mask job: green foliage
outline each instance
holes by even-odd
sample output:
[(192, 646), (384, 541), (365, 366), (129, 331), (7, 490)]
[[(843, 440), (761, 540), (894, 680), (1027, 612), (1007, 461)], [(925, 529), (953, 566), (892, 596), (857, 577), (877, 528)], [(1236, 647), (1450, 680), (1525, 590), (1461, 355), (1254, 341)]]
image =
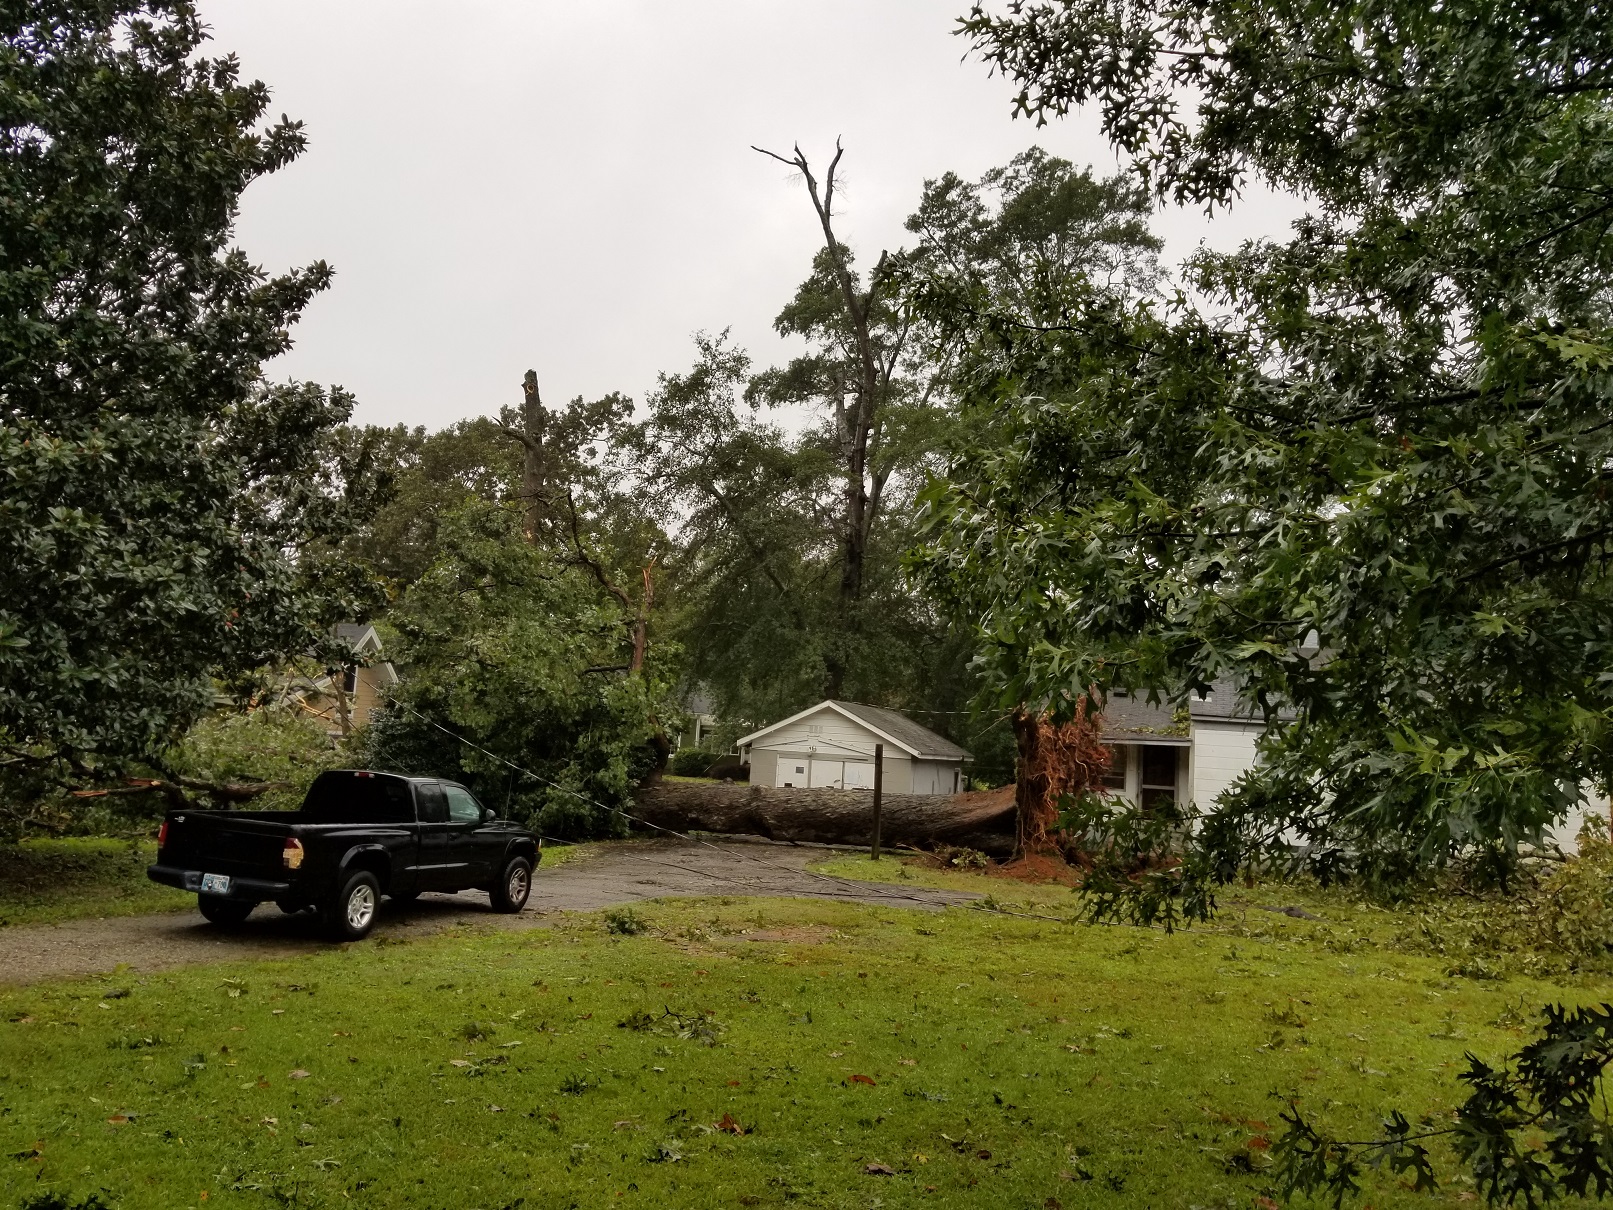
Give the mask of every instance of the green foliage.
[(670, 771), (676, 775), (695, 777), (703, 776), (708, 768), (718, 759), (720, 754), (693, 748), (686, 748), (674, 753), (670, 761)]
[(1272, 727), (1263, 767), (1212, 808), (1199, 835), (1209, 857), (1182, 878), (1215, 880), (1298, 851), (1322, 877), (1365, 872), (1390, 881), (1461, 854), (1486, 853), (1502, 864), (1570, 808), (1582, 782), (1607, 783), (1613, 685), (1606, 556), (1613, 515), (1605, 480), (1613, 455), (1613, 334), (1607, 325), (1613, 230), (1606, 220), (1613, 51), (1604, 14), (1578, 3), (1357, 4), (1074, 0), (971, 14), (962, 27), (982, 54), (1021, 85), (1020, 109), (1041, 118), (1088, 102), (1158, 194), (1196, 203), (1235, 206), (1245, 173), (1305, 194), (1315, 208), (1286, 241), (1194, 257), (1187, 278), (1205, 307), (1078, 283), (1063, 289), (1066, 320), (1038, 327), (977, 321), (966, 381), (986, 432), (927, 498), (933, 538), (922, 565), (937, 593), (979, 629), (985, 668), (1003, 698), (1070, 711), (1090, 687), (1156, 691), (1176, 703), (1221, 681)]
[(1578, 856), (1565, 862), (1528, 862), (1512, 872), (1507, 887), (1475, 885), (1477, 871), (1458, 871), (1409, 890), (1401, 911), (1408, 921), (1392, 941), (1395, 946), (1408, 952), (1438, 954), (1453, 973), (1494, 977), (1613, 973), (1613, 845), (1608, 842), (1606, 821), (1592, 820), (1580, 837)]
[(1546, 1007), (1539, 1035), (1511, 1057), (1510, 1065), (1497, 1069), (1470, 1053), (1461, 1079), (1472, 1091), (1456, 1112), (1454, 1126), (1440, 1126), (1428, 1118), (1415, 1128), (1398, 1109), (1384, 1119), (1381, 1138), (1363, 1142), (1342, 1142), (1319, 1132), (1294, 1100), (1281, 1116), (1289, 1128), (1274, 1147), (1285, 1192), (1324, 1195), (1338, 1207), (1346, 1197), (1360, 1193), (1363, 1166), (1386, 1167), (1396, 1174), (1411, 1177), (1416, 1192), (1435, 1191), (1439, 1185), (1427, 1142), (1447, 1137), (1490, 1205), (1536, 1207), (1568, 1195), (1601, 1199), (1613, 1191), (1613, 1124), (1608, 1120), (1603, 1089), (1604, 1068), (1613, 1058), (1613, 1005), (1594, 1008)]
[(394, 477), (393, 493), (362, 529), (347, 540), (344, 550), (401, 592), (423, 575), (437, 556), (440, 519), (473, 499), (492, 504), (509, 497), (520, 476), (520, 448), (504, 436), (491, 419), (477, 416), (430, 435), (422, 428), (367, 429), (366, 433), (377, 448), (377, 457)]
[(612, 935), (631, 936), (645, 932), (649, 927), (648, 922), (631, 907), (607, 909), (603, 914), (606, 931)]
[(154, 753), (207, 710), (214, 676), (238, 677), (317, 642), (327, 624), (365, 595), (363, 576), (333, 556), (334, 543), (373, 502), (372, 450), (338, 431), (351, 410), (348, 396), (307, 384), (266, 384), (259, 365), (290, 347), (289, 329), (332, 274), (323, 263), (272, 279), (228, 244), (240, 194), (251, 182), (290, 163), (305, 146), (300, 123), (263, 124), (270, 99), (265, 85), (241, 83), (234, 58), (203, 58), (204, 27), (186, 0), (123, 0), (95, 3), (33, 1), (8, 6), (0, 18), (1, 194), (5, 199), (4, 313), (0, 317), (0, 358), (6, 366), (0, 437), (0, 743), (19, 761), (92, 754), (113, 760)]
[(388, 647), (409, 671), (392, 705), (367, 729), (364, 758), (371, 767), (464, 779), (487, 803), (551, 835), (565, 837), (624, 833), (631, 791), (655, 765), (666, 684), (658, 664), (647, 665), (643, 675), (624, 676), (626, 632), (622, 607), (583, 570), (521, 540), (512, 509), (472, 505), (443, 519), (437, 561), (395, 607), (388, 621), (398, 637)]
[(250, 801), (252, 810), (294, 809), (300, 805), (309, 784), (323, 770), (351, 766), (352, 756), (333, 742), (318, 722), (287, 707), (262, 707), (251, 711), (216, 713), (201, 720), (164, 756), (164, 765), (178, 775), (214, 783), (275, 783), (275, 788)]

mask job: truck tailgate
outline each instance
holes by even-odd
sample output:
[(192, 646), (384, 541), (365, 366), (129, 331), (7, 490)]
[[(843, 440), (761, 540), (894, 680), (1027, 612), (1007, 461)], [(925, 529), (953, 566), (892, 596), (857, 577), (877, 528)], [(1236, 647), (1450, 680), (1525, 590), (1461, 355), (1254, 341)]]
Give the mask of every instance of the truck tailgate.
[(237, 876), (277, 877), (283, 874), (282, 852), (296, 814), (287, 812), (279, 819), (267, 819), (231, 812), (187, 811), (170, 816), (167, 838), (159, 859), (163, 865)]

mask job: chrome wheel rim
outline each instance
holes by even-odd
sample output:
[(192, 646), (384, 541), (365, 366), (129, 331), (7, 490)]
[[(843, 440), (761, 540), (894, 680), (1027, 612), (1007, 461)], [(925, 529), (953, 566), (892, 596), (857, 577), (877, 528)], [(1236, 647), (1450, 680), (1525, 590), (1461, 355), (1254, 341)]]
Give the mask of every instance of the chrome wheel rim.
[(507, 885), (507, 895), (510, 902), (517, 904), (523, 904), (529, 891), (529, 873), (525, 868), (518, 866), (511, 871)]
[(359, 930), (368, 926), (374, 914), (376, 906), (376, 898), (374, 890), (369, 885), (360, 885), (354, 889), (347, 902), (346, 915), (348, 925), (351, 929)]

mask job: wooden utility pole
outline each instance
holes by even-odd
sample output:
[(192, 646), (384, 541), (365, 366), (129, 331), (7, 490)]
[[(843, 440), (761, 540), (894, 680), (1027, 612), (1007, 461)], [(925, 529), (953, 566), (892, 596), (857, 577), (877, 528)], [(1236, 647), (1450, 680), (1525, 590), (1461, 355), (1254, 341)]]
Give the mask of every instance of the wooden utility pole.
[(873, 797), (872, 860), (876, 861), (880, 860), (881, 835), (883, 743), (875, 743), (875, 760)]

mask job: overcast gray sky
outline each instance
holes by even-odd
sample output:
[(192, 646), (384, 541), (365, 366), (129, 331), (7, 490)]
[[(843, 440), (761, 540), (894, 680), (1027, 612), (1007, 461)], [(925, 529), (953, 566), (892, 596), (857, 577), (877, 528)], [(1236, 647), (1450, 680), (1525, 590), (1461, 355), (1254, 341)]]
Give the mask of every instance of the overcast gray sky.
[[(788, 355), (770, 322), (805, 273), (820, 237), (802, 186), (750, 145), (786, 151), (795, 140), (817, 162), (843, 137), (846, 188), (837, 229), (865, 261), (898, 244), (924, 179), (951, 169), (971, 178), (1033, 144), (1110, 172), (1115, 162), (1088, 115), (1039, 129), (1010, 117), (1010, 86), (989, 76), (950, 29), (965, 0), (495, 0), (201, 0), (219, 52), (231, 51), (274, 91), (274, 109), (305, 121), (311, 145), (300, 162), (249, 188), (238, 233), (242, 246), (271, 272), (324, 257), (337, 270), (334, 286), (305, 312), (294, 352), (269, 366), (272, 374), (343, 385), (357, 394), (359, 421), (440, 426), (518, 401), (521, 374), (535, 367), (548, 402), (621, 390), (642, 400), (659, 372), (688, 366), (693, 331), (729, 328), (762, 366)], [(1161, 211), (1156, 225), (1174, 262), (1206, 237), (1215, 247), (1282, 230), (1298, 206), (1263, 194), (1210, 225), (1196, 212)]]

